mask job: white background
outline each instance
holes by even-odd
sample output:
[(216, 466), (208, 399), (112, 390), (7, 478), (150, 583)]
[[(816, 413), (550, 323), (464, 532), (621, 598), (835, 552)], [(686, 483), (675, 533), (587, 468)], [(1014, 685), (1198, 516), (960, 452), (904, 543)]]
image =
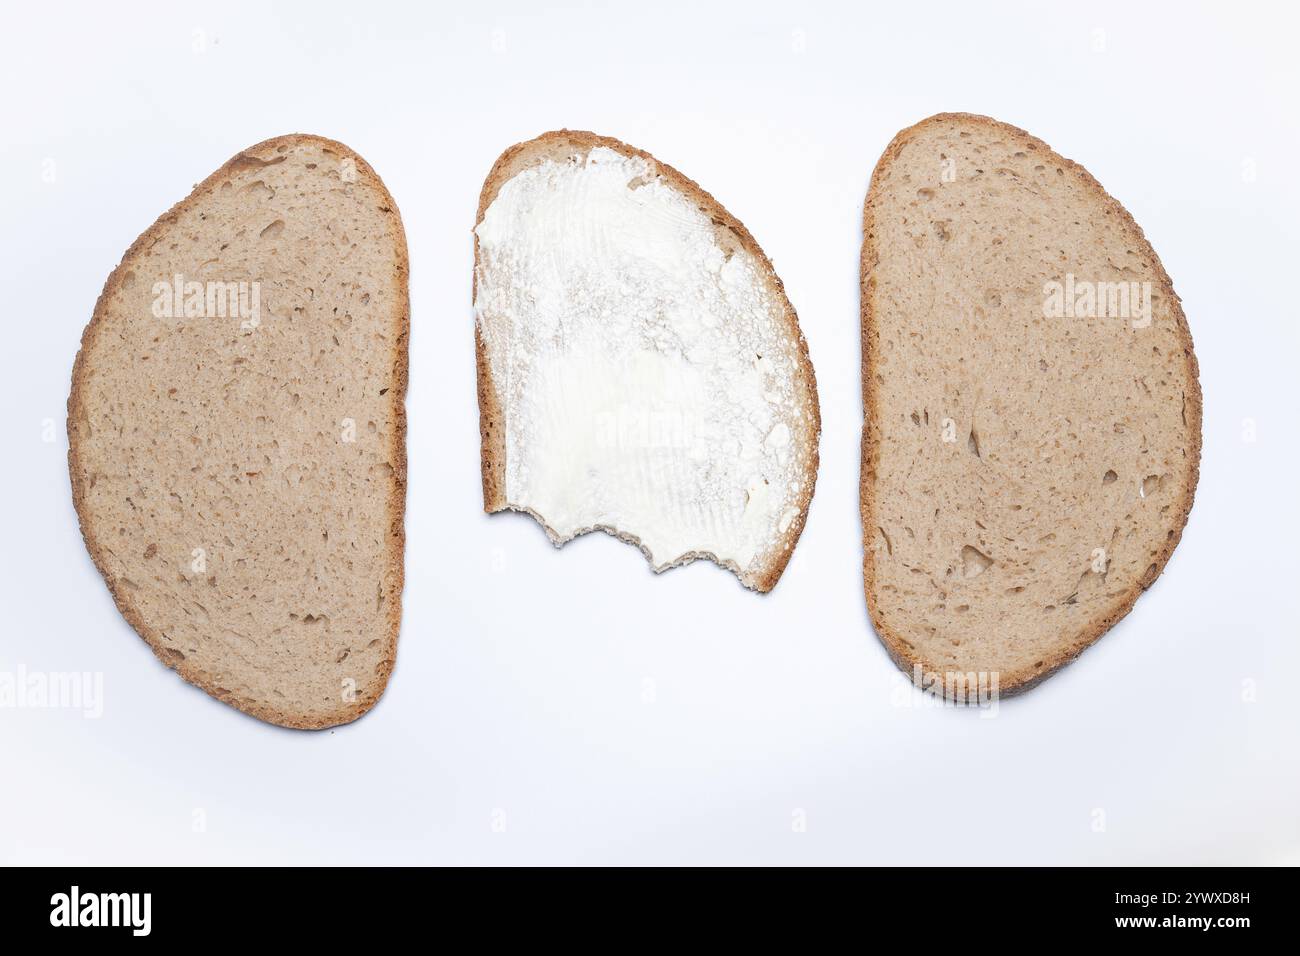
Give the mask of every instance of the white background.
[[(1300, 770), (1297, 453), (1297, 264), (1300, 199), (1295, 7), (1232, 2), (1214, 5), (887, 3), (634, 3), (618, 11), (534, 2), (448, 5), (313, 2), (289, 7), (225, 0), (197, 5), (13, 4), (0, 34), (1, 266), (8, 338), (0, 353), (4, 422), (1, 670), (103, 672), (104, 716), (93, 721), (72, 710), (0, 709), (0, 861), (11, 863), (277, 862), (610, 863), (1300, 863)], [(1143, 226), (1182, 295), (1200, 361), (1205, 405), (1203, 473), (1186, 535), (1164, 574), (1129, 617), (1071, 667), (986, 720), (979, 712), (936, 708), (905, 684), (872, 632), (862, 598), (857, 483), (860, 426), (858, 280), (861, 206), (874, 162), (897, 129), (948, 109), (986, 113), (1027, 129), (1088, 168)], [(73, 358), (102, 283), (132, 240), (211, 171), (248, 144), (295, 130), (340, 138), (383, 175), (405, 219), (413, 267), (406, 609), (396, 670), (382, 703), (355, 725), (316, 734), (275, 729), (214, 701), (167, 671), (118, 615), (80, 540), (69, 495), (63, 418)], [(505, 146), (563, 125), (612, 135), (648, 150), (701, 183), (751, 228), (782, 276), (812, 349), (824, 423), (821, 470), (806, 532), (777, 590), (759, 597), (707, 563), (654, 576), (636, 549), (596, 534), (556, 551), (528, 518), (482, 514), (470, 298), (471, 232), (482, 177)]]

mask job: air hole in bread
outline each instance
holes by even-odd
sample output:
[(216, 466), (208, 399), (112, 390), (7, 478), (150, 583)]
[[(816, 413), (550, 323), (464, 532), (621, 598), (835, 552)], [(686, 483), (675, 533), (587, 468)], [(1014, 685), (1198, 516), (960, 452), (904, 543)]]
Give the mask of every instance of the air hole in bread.
[(1146, 477), (1141, 484), (1139, 492), (1140, 496), (1145, 499), (1159, 492), (1163, 485), (1163, 476), (1153, 474)]
[(265, 201), (274, 197), (275, 193), (263, 180), (258, 180), (244, 186), (240, 189), (240, 193), (246, 195), (252, 199)]
[(972, 578), (981, 574), (994, 563), (992, 559), (973, 546), (967, 545), (961, 549), (961, 562), (963, 577)]
[(264, 160), (254, 155), (248, 154), (240, 154), (227, 165), (233, 171), (244, 171), (250, 169), (258, 169), (279, 164), (285, 161), (287, 157), (283, 155), (278, 156), (268, 160)]

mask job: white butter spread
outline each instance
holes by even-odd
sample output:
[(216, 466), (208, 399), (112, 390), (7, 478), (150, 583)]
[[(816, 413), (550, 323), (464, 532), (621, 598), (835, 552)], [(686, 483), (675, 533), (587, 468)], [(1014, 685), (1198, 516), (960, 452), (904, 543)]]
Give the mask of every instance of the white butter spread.
[(505, 421), (505, 494), (508, 507), (533, 513), (558, 545), (592, 528), (638, 542), (656, 571), (705, 555), (745, 576), (765, 566), (800, 509), (802, 464), (792, 434), (803, 433), (795, 387), (799, 358), (762, 266), (743, 248), (727, 255), (708, 217), (691, 200), (654, 174), (648, 161), (599, 146), (566, 162), (543, 161), (505, 182), (477, 228), (479, 256), (475, 313)]

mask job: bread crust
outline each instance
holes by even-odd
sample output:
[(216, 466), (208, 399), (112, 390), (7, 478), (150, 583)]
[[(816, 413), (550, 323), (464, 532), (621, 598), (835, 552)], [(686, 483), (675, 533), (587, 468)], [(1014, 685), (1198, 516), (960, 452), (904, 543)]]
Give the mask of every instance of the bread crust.
[(1155, 278), (1171, 305), (1186, 363), (1186, 409), (1189, 437), (1188, 462), (1172, 532), (1154, 559), (1155, 572), (1145, 576), (1104, 613), (1093, 620), (1062, 650), (1044, 660), (1041, 668), (999, 673), (999, 695), (1011, 696), (1030, 689), (1078, 657), (1130, 611), (1141, 593), (1155, 583), (1179, 542), (1191, 509), (1198, 480), (1202, 440), (1202, 396), (1191, 334), (1178, 297), (1160, 259), (1131, 215), (1084, 167), (1055, 153), (1045, 142), (1018, 128), (983, 115), (941, 112), (899, 132), (886, 148), (875, 168), (864, 206), (860, 274), (862, 355), (861, 366), (864, 414), (861, 455), (860, 496), (864, 558), (864, 588), (868, 610), (876, 631), (893, 662), (913, 679), (918, 665), (924, 673), (943, 673), (947, 668), (910, 651), (903, 638), (882, 615), (875, 583), (875, 564), (870, 532), (876, 527), (875, 475), (878, 467), (881, 435), (877, 414), (877, 389), (874, 364), (879, 338), (876, 316), (874, 268), (880, 259), (874, 236), (874, 202), (886, 172), (903, 148), (918, 132), (934, 124), (962, 122), (998, 131), (1050, 156), (1052, 162), (1078, 177), (1113, 211), (1116, 221), (1150, 252), (1156, 271)]
[[(770, 260), (744, 225), (697, 183), (648, 153), (616, 139), (585, 131), (560, 129), (507, 148), (495, 162), (484, 183), (476, 214), (475, 231), (503, 185), (519, 172), (548, 158), (557, 159), (603, 147), (648, 162), (654, 170), (707, 214), (715, 226), (728, 231), (760, 265), (781, 306), (789, 335), (797, 340), (799, 369), (806, 378), (813, 433), (809, 446), (811, 465), (796, 517), (766, 565), (742, 584), (764, 593), (771, 590), (780, 578), (804, 529), (818, 471), (821, 424), (815, 374), (796, 313)], [(486, 349), (476, 322), (475, 333), (477, 380), (480, 414), (482, 480), (485, 512), (493, 513), (508, 509), (505, 487), (505, 414), (492, 376)], [(477, 298), (479, 243), (474, 231), (473, 299)], [(710, 554), (687, 554), (681, 563), (703, 557), (715, 560)]]
[[(83, 539), (120, 612), (164, 664), (213, 697), (263, 721), (293, 729), (318, 730), (350, 723), (369, 711), (383, 694), (395, 664), (404, 580), (404, 522), (407, 476), (405, 396), (409, 377), (409, 263), (404, 227), (396, 204), (378, 174), (361, 156), (340, 142), (310, 134), (289, 134), (272, 138), (241, 151), (196, 186), (189, 195), (160, 216), (126, 251), (117, 267), (110, 273), (83, 335), (73, 369), (67, 421), (69, 444), (68, 459), (73, 501)], [(149, 247), (182, 211), (199, 201), (227, 175), (250, 162), (263, 163), (266, 155), (306, 143), (318, 145), (355, 160), (357, 175), (383, 196), (385, 214), (391, 216), (398, 241), (395, 256), (400, 314), (392, 359), (395, 383), (388, 391), (394, 425), (391, 452), (393, 492), (389, 509), (388, 554), (393, 593), (389, 595), (383, 669), (377, 675), (376, 690), (325, 714), (294, 713), (263, 704), (243, 701), (222, 690), (215, 681), (188, 660), (175, 660), (151, 631), (131, 601), (129, 591), (118, 584), (107, 566), (103, 544), (98, 540), (91, 523), (79, 453), (79, 434), (73, 423), (83, 414), (83, 390), (87, 359), (99, 333), (107, 309), (138, 252)]]

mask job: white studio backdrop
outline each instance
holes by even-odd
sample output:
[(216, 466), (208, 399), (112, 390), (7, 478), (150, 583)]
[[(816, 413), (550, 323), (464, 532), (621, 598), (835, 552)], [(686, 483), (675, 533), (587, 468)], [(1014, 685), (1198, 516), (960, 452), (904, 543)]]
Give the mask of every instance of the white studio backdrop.
[[(548, 4), (223, 3), (11, 5), (0, 41), (4, 149), (0, 153), (0, 267), (11, 333), (0, 378), (6, 422), (0, 671), (102, 674), (102, 716), (71, 709), (0, 708), (0, 863), (1300, 863), (1300, 718), (1290, 696), (1300, 660), (1297, 612), (1297, 304), (1292, 290), (1300, 217), (1297, 12), (1285, 4)], [(64, 411), (78, 341), (105, 278), (137, 234), (240, 148), (288, 131), (342, 139), (376, 167), (401, 207), (413, 263), (407, 578), (398, 664), (384, 700), (359, 723), (315, 735), (276, 729), (215, 702), (162, 667), (116, 611), (80, 540), (68, 487)], [(861, 207), (874, 163), (897, 130), (938, 111), (983, 112), (1026, 129), (1085, 166), (1136, 216), (1174, 279), (1194, 334), (1205, 398), (1203, 470), (1189, 527), (1166, 572), (1125, 621), (1056, 678), (988, 714), (940, 707), (907, 686), (872, 632), (863, 600), (857, 492), (860, 424), (858, 282)], [(608, 134), (650, 151), (699, 182), (750, 228), (782, 276), (811, 348), (822, 409), (821, 471), (805, 534), (778, 588), (760, 597), (707, 563), (653, 576), (637, 550), (598, 534), (556, 551), (528, 518), (482, 514), (470, 296), (473, 223), (480, 186), (495, 157), (509, 144), (564, 126)]]

